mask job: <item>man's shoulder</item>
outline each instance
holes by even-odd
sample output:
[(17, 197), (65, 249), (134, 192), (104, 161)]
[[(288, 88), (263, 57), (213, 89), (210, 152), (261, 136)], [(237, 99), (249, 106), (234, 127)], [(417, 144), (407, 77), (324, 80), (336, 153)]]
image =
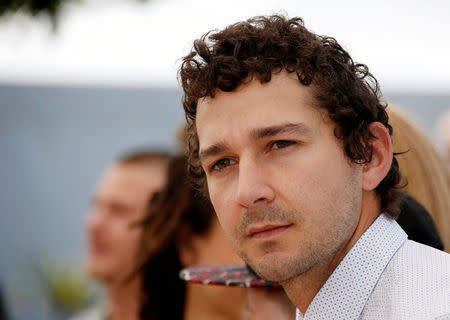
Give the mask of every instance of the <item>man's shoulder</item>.
[(411, 240), (407, 240), (394, 256), (388, 267), (392, 264), (391, 268), (404, 268), (412, 272), (422, 272), (425, 268), (429, 274), (430, 273), (437, 272), (449, 275), (450, 273), (450, 254), (434, 248)]
[(371, 320), (371, 314), (383, 319), (433, 319), (450, 313), (450, 255), (444, 252), (407, 239), (392, 258), (379, 280), (365, 308), (366, 318)]
[[(406, 293), (408, 288), (414, 291), (411, 294), (423, 295), (426, 291), (430, 296), (436, 295), (438, 296), (446, 291), (447, 295), (447, 301), (450, 307), (450, 301), (448, 297), (450, 293), (450, 255), (447, 253), (411, 240), (407, 240), (394, 256), (386, 268), (380, 280), (384, 280), (385, 284), (390, 287), (397, 286), (405, 289)], [(403, 290), (398, 291), (403, 292)]]

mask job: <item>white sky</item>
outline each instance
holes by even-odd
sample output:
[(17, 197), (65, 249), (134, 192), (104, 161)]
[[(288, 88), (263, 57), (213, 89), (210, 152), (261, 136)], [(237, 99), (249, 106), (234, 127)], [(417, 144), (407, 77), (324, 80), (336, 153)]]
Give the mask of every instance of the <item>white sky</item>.
[(69, 6), (60, 20), (58, 33), (52, 33), (47, 19), (32, 19), (22, 16), (15, 16), (0, 20), (0, 82), (84, 85), (159, 86), (177, 86), (176, 73), (180, 58), (189, 51), (192, 41), (211, 29), (223, 27), (231, 23), (256, 15), (276, 13), (282, 10), (290, 16), (301, 16), (305, 21), (306, 26), (317, 33), (335, 37), (350, 53), (356, 61), (367, 64), (382, 85), (382, 89), (444, 93), (450, 93), (450, 0), (385, 0), (367, 1), (361, 0), (339, 1), (330, 0), (288, 1), (262, 0), (223, 0), (152, 0), (143, 3), (136, 0), (85, 0)]

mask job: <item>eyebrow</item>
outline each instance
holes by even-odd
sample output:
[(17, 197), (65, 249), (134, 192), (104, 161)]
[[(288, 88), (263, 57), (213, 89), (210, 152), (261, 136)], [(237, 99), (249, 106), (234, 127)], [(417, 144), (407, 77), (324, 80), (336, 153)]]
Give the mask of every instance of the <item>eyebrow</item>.
[[(295, 133), (299, 134), (306, 135), (310, 134), (311, 129), (302, 123), (287, 123), (285, 124), (266, 127), (254, 129), (250, 131), (250, 137), (255, 140), (272, 137), (278, 134), (287, 133)], [(214, 144), (199, 152), (199, 158), (200, 162), (207, 158), (220, 154), (230, 149), (229, 145), (224, 142), (219, 142)]]
[(311, 131), (309, 127), (302, 123), (287, 123), (285, 124), (278, 125), (267, 127), (254, 129), (250, 132), (250, 136), (255, 140), (261, 139), (274, 136), (278, 134), (287, 133), (295, 133), (304, 135), (308, 135)]
[(214, 156), (223, 152), (229, 148), (227, 144), (223, 142), (218, 142), (220, 143), (214, 144), (203, 150), (200, 150), (199, 155), (199, 159), (201, 163), (205, 158), (207, 158), (213, 156)]

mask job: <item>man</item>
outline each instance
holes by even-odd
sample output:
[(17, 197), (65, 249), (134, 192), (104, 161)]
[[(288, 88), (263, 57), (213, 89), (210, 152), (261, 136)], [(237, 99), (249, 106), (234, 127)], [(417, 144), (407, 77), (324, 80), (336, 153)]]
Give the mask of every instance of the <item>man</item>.
[(91, 310), (75, 319), (106, 319), (110, 320), (121, 319), (139, 319), (139, 300), (141, 289), (141, 278), (137, 276), (129, 279), (134, 270), (137, 252), (139, 248), (142, 230), (130, 226), (144, 216), (145, 210), (153, 193), (163, 188), (166, 182), (167, 170), (169, 155), (162, 152), (142, 151), (126, 155), (107, 168), (95, 191), (91, 211), (88, 216), (87, 225), (88, 250), (87, 255), (87, 269), (89, 274), (104, 285), (106, 290), (106, 306), (101, 310)]
[(289, 19), (277, 15), (255, 18), (232, 25), (222, 31), (209, 33), (195, 42), (193, 51), (183, 59), (180, 76), (184, 92), (183, 105), (188, 119), (190, 170), (200, 187), (204, 187), (213, 204), (224, 231), (239, 255), (263, 278), (281, 283), (290, 299), (297, 308), (297, 319), (432, 319), (450, 315), (450, 259), (448, 254), (411, 241), (395, 221), (402, 193), (399, 187), (400, 176), (397, 161), (393, 155), (391, 137), (392, 131), (384, 105), (380, 102), (377, 82), (365, 65), (355, 63), (344, 49), (332, 38), (316, 35), (305, 28), (300, 18)]

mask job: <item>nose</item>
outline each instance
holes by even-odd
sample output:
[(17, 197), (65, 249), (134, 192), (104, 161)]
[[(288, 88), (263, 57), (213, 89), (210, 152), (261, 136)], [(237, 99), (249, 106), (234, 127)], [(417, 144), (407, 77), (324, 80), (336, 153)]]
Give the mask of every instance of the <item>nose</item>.
[(103, 218), (102, 217), (102, 213), (94, 208), (91, 209), (87, 214), (85, 218), (85, 223), (87, 231), (91, 234), (95, 232), (101, 228)]
[(247, 208), (251, 208), (253, 207), (267, 204), (273, 201), (275, 195), (274, 191), (265, 178), (263, 164), (256, 160), (241, 158), (239, 162), (239, 173), (237, 195), (237, 202), (241, 205)]

